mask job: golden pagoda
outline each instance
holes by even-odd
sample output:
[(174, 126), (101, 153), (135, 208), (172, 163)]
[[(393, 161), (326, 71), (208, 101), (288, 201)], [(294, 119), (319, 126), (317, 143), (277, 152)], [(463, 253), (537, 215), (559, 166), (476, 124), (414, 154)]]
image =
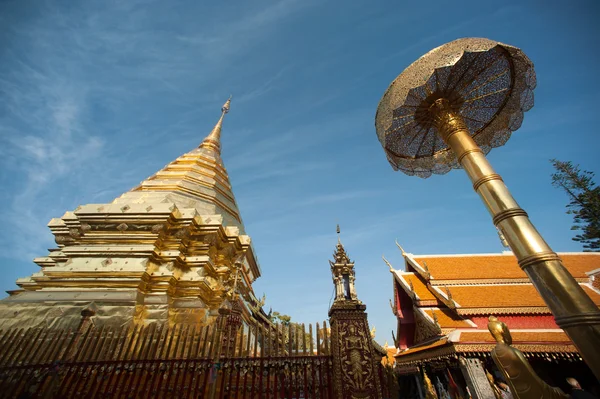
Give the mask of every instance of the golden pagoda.
[(16, 280), (19, 289), (9, 292), (10, 296), (0, 302), (0, 329), (38, 327), (76, 328), (85, 309), (92, 310), (94, 325), (120, 326), (130, 323), (145, 325), (155, 322), (172, 324), (207, 324), (217, 315), (219, 308), (235, 306), (246, 321), (261, 313), (251, 285), (261, 274), (249, 237), (245, 230), (221, 156), (220, 137), (224, 118), (230, 107), (230, 98), (224, 105), (217, 124), (197, 148), (181, 156), (131, 190), (109, 203), (83, 205), (59, 218), (52, 219), (48, 225), (55, 237), (57, 247), (49, 250), (49, 255), (33, 259), (42, 269), (28, 277)]

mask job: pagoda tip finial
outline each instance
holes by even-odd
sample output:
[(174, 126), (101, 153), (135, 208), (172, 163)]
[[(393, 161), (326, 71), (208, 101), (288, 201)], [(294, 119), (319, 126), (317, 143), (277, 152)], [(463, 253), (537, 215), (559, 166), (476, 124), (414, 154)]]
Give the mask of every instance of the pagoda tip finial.
[(222, 107), (221, 109), (222, 113), (227, 113), (229, 112), (232, 95), (231, 94), (225, 103)]
[(225, 103), (221, 108), (221, 115), (218, 121), (215, 126), (209, 134), (203, 141), (200, 146), (202, 148), (212, 149), (213, 150), (220, 153), (220, 139), (223, 121), (225, 114), (229, 113), (231, 101), (232, 96), (230, 96)]
[(338, 236), (338, 244), (341, 244), (340, 236), (341, 230), (340, 231), (340, 226), (338, 223), (336, 226), (336, 232)]

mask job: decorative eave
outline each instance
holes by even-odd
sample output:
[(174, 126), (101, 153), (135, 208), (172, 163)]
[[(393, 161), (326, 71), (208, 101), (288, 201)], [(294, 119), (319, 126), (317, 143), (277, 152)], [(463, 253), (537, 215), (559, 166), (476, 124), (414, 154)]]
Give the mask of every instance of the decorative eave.
[(491, 314), (495, 315), (497, 314), (508, 315), (513, 314), (517, 315), (524, 314), (535, 314), (540, 315), (551, 314), (550, 310), (546, 307), (517, 307), (495, 308), (461, 308), (456, 308), (456, 312), (460, 315), (472, 316), (477, 315), (482, 315), (486, 316)]
[(436, 337), (407, 349), (399, 351), (395, 356), (397, 363), (399, 359), (405, 359), (424, 352), (428, 352), (434, 349), (440, 349), (440, 347), (447, 347), (448, 341), (448, 337), (444, 336)]
[[(525, 354), (530, 353), (573, 353), (578, 354), (576, 347), (572, 344), (513, 344), (511, 346), (519, 350)], [(457, 343), (459, 344), (453, 344), (456, 353), (473, 352), (490, 352), (497, 345), (493, 343), (488, 344), (486, 343)]]
[[(445, 336), (435, 341), (416, 347), (410, 348), (395, 355), (396, 365), (402, 367), (418, 366), (424, 363), (448, 359), (457, 359), (459, 355), (470, 356), (489, 356), (496, 343), (450, 343)], [(524, 353), (525, 357), (545, 357), (549, 359), (556, 359), (560, 358), (582, 360), (573, 344), (551, 344), (513, 344), (512, 346)]]
[[(436, 286), (443, 286), (466, 285), (492, 285), (496, 284), (500, 285), (515, 284), (527, 284), (532, 282), (527, 278), (509, 278), (505, 279), (461, 279), (431, 280), (431, 285)], [(581, 284), (585, 284), (589, 282), (588, 278), (575, 278), (576, 281)]]

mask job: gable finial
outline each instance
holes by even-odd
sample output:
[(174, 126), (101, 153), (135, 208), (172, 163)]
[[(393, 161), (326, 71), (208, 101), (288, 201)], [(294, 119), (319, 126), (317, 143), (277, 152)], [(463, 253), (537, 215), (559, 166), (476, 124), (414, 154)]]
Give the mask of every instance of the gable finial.
[(394, 270), (392, 266), (388, 260), (386, 259), (384, 255), (382, 255), (382, 258), (383, 260), (389, 268), (389, 270), (392, 274), (394, 271)]
[(406, 253), (401, 245), (399, 244), (397, 239), (396, 238), (395, 242), (397, 246), (400, 250), (402, 254), (403, 257), (404, 255), (405, 257)]

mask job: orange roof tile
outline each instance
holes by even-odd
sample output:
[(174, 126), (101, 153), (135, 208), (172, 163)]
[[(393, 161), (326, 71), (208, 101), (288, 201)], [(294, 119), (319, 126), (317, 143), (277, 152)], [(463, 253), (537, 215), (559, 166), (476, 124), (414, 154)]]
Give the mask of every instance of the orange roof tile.
[(469, 323), (463, 319), (454, 312), (448, 309), (441, 308), (443, 309), (423, 309), (432, 319), (435, 312), (439, 324), (441, 328), (465, 328), (474, 327)]
[(414, 290), (417, 295), (421, 301), (438, 300), (429, 290), (425, 284), (420, 277), (414, 274), (405, 274), (401, 276), (406, 280), (410, 287), (410, 282), (412, 282)]
[[(454, 256), (414, 256), (413, 258), (422, 266), (426, 263), (432, 278), (439, 280), (488, 279), (498, 279), (527, 278), (525, 274), (520, 268), (515, 257), (511, 254), (505, 255), (476, 255)], [(578, 254), (559, 254), (565, 266), (575, 278), (587, 278), (586, 272), (600, 268), (600, 253), (580, 253)]]
[[(513, 339), (513, 343), (567, 343), (571, 341), (565, 333), (561, 331), (551, 332), (542, 331), (538, 332), (526, 331), (528, 332), (515, 330), (510, 332)], [(465, 332), (461, 332), (459, 340), (462, 343), (466, 342), (471, 343), (495, 343), (496, 341), (489, 332), (480, 331), (472, 332), (467, 331)]]
[[(514, 284), (512, 285), (481, 285), (459, 286), (452, 286), (448, 287), (454, 301), (462, 308), (494, 308), (517, 307), (541, 307), (546, 306), (536, 289), (530, 284)], [(581, 286), (596, 304), (600, 306), (600, 295), (585, 286)]]

